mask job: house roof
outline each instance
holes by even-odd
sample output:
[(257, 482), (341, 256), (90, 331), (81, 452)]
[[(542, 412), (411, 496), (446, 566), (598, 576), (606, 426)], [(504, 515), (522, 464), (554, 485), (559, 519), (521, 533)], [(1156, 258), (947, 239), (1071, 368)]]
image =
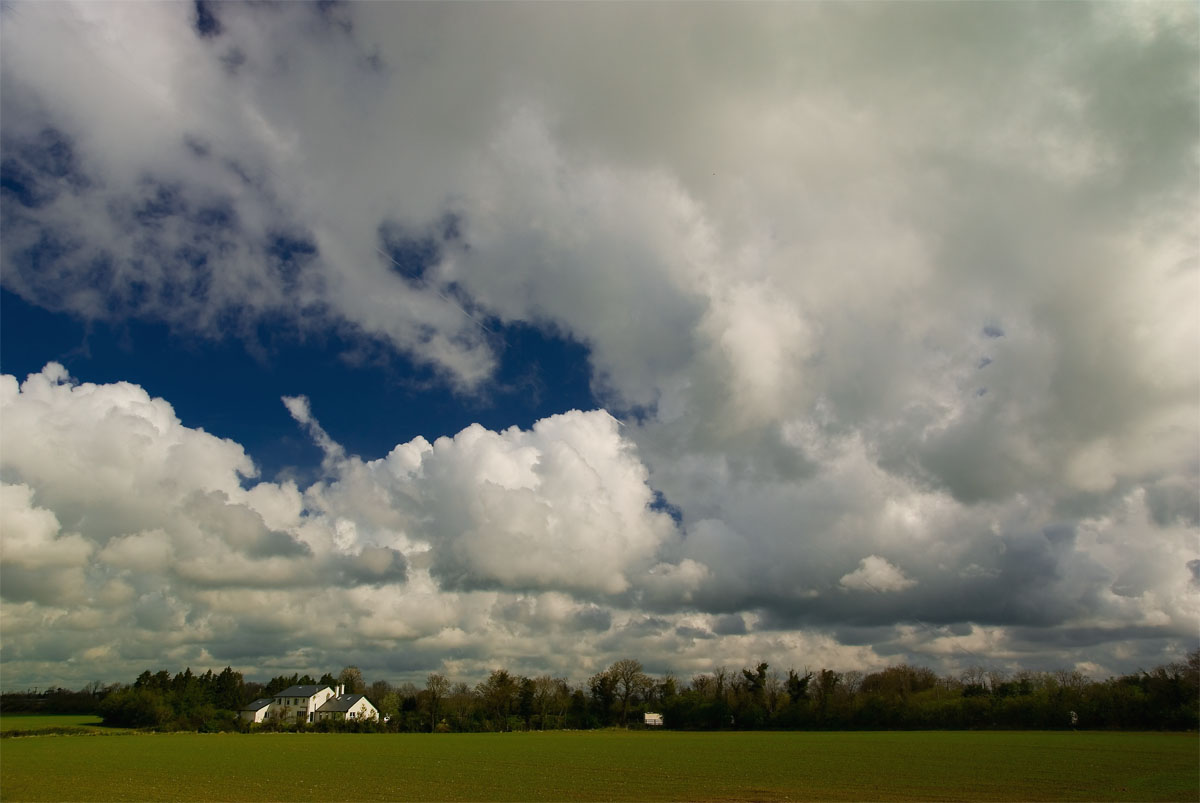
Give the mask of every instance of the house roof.
[(284, 697), (299, 697), (303, 698), (312, 697), (322, 690), (331, 688), (326, 684), (320, 684), (316, 685), (295, 685), (287, 688), (275, 694), (275, 698)]
[(336, 697), (330, 699), (317, 709), (318, 711), (329, 712), (344, 712), (348, 711), (361, 700), (364, 699), (364, 695), (358, 694), (348, 694)]
[(269, 705), (273, 702), (272, 698), (259, 698), (249, 703), (240, 710), (245, 711), (256, 711)]

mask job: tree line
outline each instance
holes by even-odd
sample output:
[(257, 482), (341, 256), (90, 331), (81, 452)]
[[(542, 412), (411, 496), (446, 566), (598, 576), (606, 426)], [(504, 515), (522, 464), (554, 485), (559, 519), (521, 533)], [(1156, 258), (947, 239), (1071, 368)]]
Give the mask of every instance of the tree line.
[(474, 685), (430, 673), (423, 686), (379, 680), (367, 685), (359, 668), (348, 666), (338, 674), (277, 676), (265, 684), (246, 680), (229, 666), (218, 673), (144, 671), (132, 684), (90, 685), (77, 692), (57, 688), (40, 693), (6, 694), (0, 699), (0, 710), (99, 713), (108, 725), (166, 730), (246, 730), (252, 728), (236, 712), (254, 698), (269, 697), (292, 685), (345, 685), (347, 692), (364, 694), (381, 713), (380, 722), (290, 723), (271, 719), (256, 728), (287, 730), (373, 730), (393, 732), (458, 732), (641, 727), (647, 712), (662, 713), (665, 728), (696, 730), (802, 729), (806, 730), (881, 729), (1196, 729), (1200, 721), (1200, 653), (1198, 649), (1182, 661), (1103, 680), (1092, 680), (1075, 671), (1007, 673), (975, 667), (953, 677), (903, 663), (873, 672), (789, 669), (782, 673), (763, 662), (733, 671), (723, 667), (682, 680), (672, 675), (652, 676), (636, 659), (620, 659), (579, 686), (549, 675), (526, 677), (499, 668)]

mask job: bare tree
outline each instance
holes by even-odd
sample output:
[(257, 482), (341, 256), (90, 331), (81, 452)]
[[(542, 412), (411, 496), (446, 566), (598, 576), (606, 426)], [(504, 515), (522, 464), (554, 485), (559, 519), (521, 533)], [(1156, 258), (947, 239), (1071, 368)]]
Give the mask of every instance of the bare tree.
[(366, 692), (367, 697), (376, 705), (388, 695), (394, 692), (392, 685), (387, 680), (377, 680), (372, 683)]
[(713, 674), (715, 686), (714, 695), (716, 699), (727, 702), (727, 694), (730, 681), (730, 677), (728, 669), (724, 666), (719, 666), (714, 670)]
[(609, 667), (608, 674), (615, 680), (617, 694), (621, 707), (621, 719), (622, 725), (626, 725), (629, 706), (632, 699), (649, 685), (649, 678), (643, 671), (642, 664), (634, 659), (622, 659), (615, 662)]
[(779, 672), (775, 669), (771, 669), (766, 678), (764, 691), (767, 710), (770, 715), (774, 715), (779, 709), (784, 687)]
[(475, 703), (476, 695), (466, 683), (458, 682), (451, 687), (444, 701), (444, 707), (453, 718), (456, 725), (460, 730), (464, 728), (466, 720)]
[(565, 678), (553, 678), (546, 675), (534, 678), (534, 704), (539, 714), (540, 728), (545, 729), (547, 720), (553, 711), (554, 717), (561, 717), (569, 704), (570, 696), (570, 690)]
[(968, 687), (975, 687), (986, 690), (990, 688), (988, 685), (988, 673), (982, 666), (971, 666), (962, 671), (960, 678), (963, 684)]
[(429, 696), (431, 713), (431, 723), (430, 728), (432, 733), (436, 728), (439, 703), (448, 693), (450, 688), (450, 683), (445, 677), (437, 673), (432, 673), (428, 675), (426, 688)]
[(341, 670), (338, 677), (339, 683), (344, 684), (346, 693), (361, 694), (365, 693), (366, 689), (365, 681), (361, 670), (355, 666), (347, 666)]

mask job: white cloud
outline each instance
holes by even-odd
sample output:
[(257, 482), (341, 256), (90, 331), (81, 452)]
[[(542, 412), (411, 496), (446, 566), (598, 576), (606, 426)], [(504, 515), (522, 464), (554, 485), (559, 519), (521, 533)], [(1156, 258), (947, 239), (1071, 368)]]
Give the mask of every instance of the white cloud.
[[(403, 581), (404, 559), (377, 549), (364, 554), (358, 542), (336, 552), (330, 548), (329, 523), (297, 511), (295, 486), (262, 483), (247, 492), (242, 486), (256, 471), (239, 445), (182, 425), (166, 400), (149, 397), (142, 388), (126, 383), (102, 385), (72, 383), (61, 366), (53, 363), (18, 386), (13, 376), (0, 378), (0, 408), (5, 446), (0, 463), (5, 476), (19, 479), (19, 484), (5, 486), (6, 513), (14, 517), (5, 528), (5, 566), (35, 568), (55, 555), (76, 557), (75, 564), (82, 567), (94, 553), (96, 564), (76, 589), (81, 595), (109, 577), (109, 571), (130, 573), (126, 579), (143, 589), (180, 579), (186, 585), (311, 585), (331, 578), (347, 584)], [(261, 503), (275, 528), (255, 508)], [(18, 584), (2, 592), (10, 599)]]
[(650, 510), (653, 497), (633, 446), (621, 436), (618, 422), (603, 411), (571, 412), (541, 420), (529, 431), (492, 432), (474, 424), (451, 438), (441, 438), (431, 445), (422, 439), (397, 446), (386, 458), (365, 464), (355, 458), (338, 467), (337, 479), (307, 492), (314, 506), (331, 515), (355, 520), (360, 532), (395, 533), (407, 544), (431, 546), (431, 570), (446, 586), (466, 588), (559, 589), (588, 593), (617, 594), (629, 588), (632, 576), (646, 572), (677, 535), (668, 515)]
[[(15, 377), (0, 377), (0, 422), (4, 443), (0, 472), (20, 482), (2, 485), (5, 634), (18, 672), (45, 671), (34, 659), (49, 650), (38, 628), (7, 627), (56, 610), (54, 632), (65, 633), (67, 619), (96, 621), (54, 647), (78, 659), (106, 644), (113, 668), (177, 653), (192, 662), (246, 659), (261, 669), (305, 654), (300, 647), (331, 651), (407, 643), (429, 656), (448, 630), (472, 633), (458, 652), (485, 656), (498, 649), (525, 656), (542, 631), (574, 643), (578, 630), (607, 631), (612, 614), (596, 601), (619, 605), (642, 590), (662, 605), (685, 599), (709, 573), (696, 561), (669, 562), (679, 536), (669, 515), (654, 511), (645, 470), (616, 420), (602, 411), (567, 413), (539, 421), (530, 431), (491, 432), (475, 424), (453, 437), (399, 445), (386, 458), (366, 463), (329, 443), (328, 478), (305, 489), (269, 482), (241, 487), (254, 468), (239, 446), (181, 424), (168, 403), (131, 384), (75, 384), (57, 364), (17, 385)], [(291, 400), (296, 419), (318, 438), (329, 439), (306, 406)], [(542, 611), (513, 635), (514, 613), (528, 604)], [(54, 462), (42, 459), (47, 442), (58, 448)], [(63, 532), (65, 519), (79, 532)]]
[(918, 582), (908, 577), (896, 566), (885, 559), (875, 555), (870, 555), (861, 560), (857, 569), (841, 577), (839, 583), (844, 589), (881, 593), (903, 591), (916, 585)]

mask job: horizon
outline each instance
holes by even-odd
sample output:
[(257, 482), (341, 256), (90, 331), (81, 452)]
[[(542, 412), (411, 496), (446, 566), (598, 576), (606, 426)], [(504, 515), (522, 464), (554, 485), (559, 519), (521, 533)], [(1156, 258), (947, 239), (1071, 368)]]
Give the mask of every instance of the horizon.
[(1200, 645), (1200, 17), (1195, 4), (596, 4), (196, 3), (4, 3), (0, 18), (0, 683), (73, 687), (165, 667), (233, 667), (249, 679), (353, 665), (373, 679), (546, 674), (579, 682), (625, 656), (681, 678), (765, 659), (773, 668), (922, 666), (947, 676), (977, 665), (996, 671), (1069, 669), (1099, 679), (1181, 660)]
[[(816, 667), (781, 667), (764, 660), (737, 666), (717, 666), (689, 677), (682, 677), (668, 670), (660, 673), (649, 671), (644, 673), (652, 680), (665, 680), (668, 676), (679, 682), (681, 690), (688, 688), (697, 676), (711, 676), (722, 670), (733, 673), (751, 669), (762, 663), (768, 664), (768, 673), (777, 673), (779, 677), (785, 677), (787, 672), (814, 673), (829, 669), (843, 676), (856, 673), (862, 677), (900, 667), (933, 671), (939, 679), (966, 683), (962, 676), (973, 671), (983, 671), (991, 679), (1011, 680), (1024, 674), (1039, 675), (1052, 675), (1062, 672), (1078, 672), (1066, 667), (1047, 669), (1029, 669), (1025, 668), (991, 669), (981, 665), (972, 665), (957, 673), (940, 673), (928, 666), (898, 663), (872, 667), (870, 671), (850, 668)], [(0, 688), (0, 695), (41, 694), (59, 690), (75, 693), (87, 691), (89, 686), (96, 686), (96, 691), (115, 686), (128, 687), (135, 683), (114, 680), (106, 682), (93, 680), (78, 688), (55, 686), (35, 686), (22, 689)], [(321, 683), (319, 678), (333, 673), (328, 670), (318, 673), (311, 669), (307, 671), (283, 672), (259, 678), (242, 676), (242, 682), (267, 687), (275, 680), (291, 678), (317, 678), (315, 685), (337, 689), (339, 682)], [(364, 677), (365, 696), (376, 682), (385, 682), (395, 689), (410, 685), (420, 692), (429, 678), (413, 676), (397, 679)], [(1162, 664), (1136, 668), (1132, 672), (1100, 676), (1078, 673), (1087, 681), (1100, 683), (1123, 676), (1151, 671), (1162, 666), (1187, 663), (1193, 652)], [(215, 677), (228, 668), (240, 674), (238, 669), (228, 665), (223, 667), (204, 667), (197, 670), (189, 666), (175, 672), (163, 667), (148, 668), (139, 673), (166, 671), (173, 677), (190, 670), (195, 677), (211, 672)], [(465, 684), (473, 693), (493, 671), (507, 670), (503, 667), (495, 667), (472, 684), (472, 678), (444, 678), (452, 685)], [(554, 677), (565, 682), (569, 687), (586, 690), (589, 678)], [(534, 676), (508, 673), (518, 678)], [(342, 669), (358, 669), (351, 665)]]

